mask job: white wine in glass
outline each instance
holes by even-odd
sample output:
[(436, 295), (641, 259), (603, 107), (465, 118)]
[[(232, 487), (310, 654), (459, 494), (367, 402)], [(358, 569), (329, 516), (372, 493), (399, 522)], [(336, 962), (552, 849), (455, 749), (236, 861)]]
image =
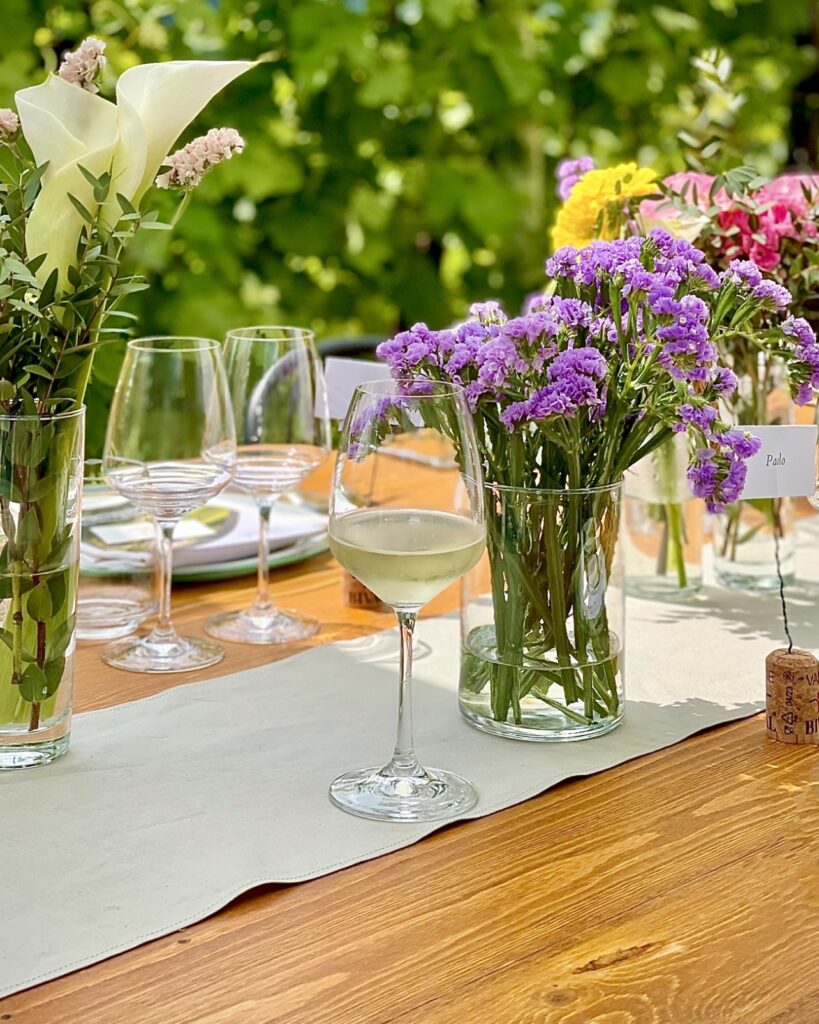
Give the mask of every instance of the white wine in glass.
[[(461, 814), (473, 806), (478, 796), (470, 782), (451, 772), (422, 766), (413, 749), (411, 691), (413, 633), (418, 612), (423, 606), (478, 563), (486, 542), (480, 464), (472, 420), (461, 389), (451, 384), (383, 380), (359, 386), (354, 395), (342, 434), (331, 496), (329, 537), (331, 550), (342, 566), (397, 612), (401, 644), (397, 737), (393, 757), (384, 765), (352, 771), (336, 779), (330, 787), (330, 799), (342, 809), (360, 816), (383, 820), (410, 821), (438, 820)], [(448, 439), (457, 457), (458, 469), (430, 467), (429, 460), (412, 458), (426, 455), (435, 439)], [(400, 465), (398, 472), (380, 470), (383, 487), (371, 487), (386, 454), (393, 448), (411, 463)], [(355, 498), (367, 492), (368, 508), (357, 507)]]
[(333, 554), (340, 563), (384, 602), (394, 608), (422, 606), (471, 569), (481, 557), (485, 543), (485, 532), (482, 525), (455, 513), (421, 509), (387, 509), (373, 508), (351, 513), (336, 519), (330, 541)]

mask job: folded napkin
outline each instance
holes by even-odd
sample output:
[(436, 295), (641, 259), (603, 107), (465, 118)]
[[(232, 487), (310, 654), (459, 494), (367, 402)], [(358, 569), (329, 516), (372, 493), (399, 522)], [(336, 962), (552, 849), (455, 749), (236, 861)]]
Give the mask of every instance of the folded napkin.
[[(174, 567), (202, 566), (253, 558), (257, 553), (259, 530), (259, 513), (256, 504), (248, 495), (227, 491), (183, 518), (177, 526), (174, 536)], [(105, 504), (98, 500), (84, 521), (81, 548), (81, 565), (90, 569), (120, 552), (127, 552), (129, 562), (152, 558), (154, 528), (151, 521), (134, 510), (129, 518), (127, 503), (115, 496)], [(326, 530), (327, 518), (305, 506), (275, 505), (271, 515), (269, 533), (269, 551), (276, 551)]]

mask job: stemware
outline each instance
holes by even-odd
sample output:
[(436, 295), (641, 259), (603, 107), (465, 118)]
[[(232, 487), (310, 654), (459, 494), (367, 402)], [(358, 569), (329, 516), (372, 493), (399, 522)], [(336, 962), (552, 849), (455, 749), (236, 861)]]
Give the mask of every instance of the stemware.
[(286, 326), (264, 326), (236, 329), (227, 334), (224, 350), (238, 444), (235, 483), (250, 493), (258, 506), (260, 523), (259, 536), (257, 594), (251, 607), (244, 611), (225, 613), (209, 618), (203, 627), (209, 635), (228, 641), (262, 644), (286, 643), (306, 638), (318, 631), (319, 622), (296, 611), (277, 609), (269, 594), (269, 522), (274, 503), (284, 492), (292, 490), (327, 458), (330, 450), (330, 429), (323, 375), (310, 330)]
[[(345, 811), (367, 818), (404, 821), (438, 820), (464, 812), (478, 799), (472, 783), (446, 770), (422, 767), (413, 747), (411, 693), (413, 631), (420, 608), (478, 563), (486, 542), (481, 468), (472, 420), (461, 387), (424, 381), (378, 381), (360, 385), (356, 390), (342, 432), (330, 503), (329, 545), (339, 563), (396, 611), (401, 638), (397, 735), (394, 754), (386, 765), (348, 772), (335, 780), (330, 787), (330, 799)], [(441, 467), (415, 458), (440, 450), (443, 442), (456, 457), (457, 467), (446, 459)], [(403, 461), (378, 459), (387, 452), (401, 453), (414, 463), (411, 471)], [(363, 493), (369, 494), (366, 508), (355, 501)]]
[(129, 342), (111, 408), (103, 457), (103, 472), (108, 483), (139, 510), (151, 516), (156, 526), (160, 571), (160, 599), (157, 624), (147, 637), (129, 636), (110, 643), (102, 651), (102, 659), (114, 667), (141, 672), (186, 671), (217, 663), (225, 654), (219, 644), (177, 635), (171, 621), (172, 537), (179, 518), (215, 497), (231, 480), (236, 466), (235, 430), (224, 365), (218, 341), (187, 337), (150, 337)]

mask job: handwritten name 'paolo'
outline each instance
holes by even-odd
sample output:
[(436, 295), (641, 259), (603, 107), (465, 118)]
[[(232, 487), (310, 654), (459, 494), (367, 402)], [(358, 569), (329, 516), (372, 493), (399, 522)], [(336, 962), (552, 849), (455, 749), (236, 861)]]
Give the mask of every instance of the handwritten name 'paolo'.
[(786, 464), (786, 458), (781, 452), (775, 456), (769, 453), (766, 458), (766, 467), (783, 466)]

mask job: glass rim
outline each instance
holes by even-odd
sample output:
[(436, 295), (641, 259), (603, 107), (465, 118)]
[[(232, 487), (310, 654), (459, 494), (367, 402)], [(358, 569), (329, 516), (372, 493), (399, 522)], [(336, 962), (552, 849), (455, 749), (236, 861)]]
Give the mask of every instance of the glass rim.
[(533, 497), (550, 498), (565, 496), (595, 494), (617, 491), (622, 489), (624, 482), (624, 477), (616, 481), (608, 484), (593, 485), (588, 487), (572, 488), (567, 487), (559, 488), (543, 488), (513, 485), (497, 483), (486, 480), (483, 481), (484, 488), (497, 490), (503, 492), (509, 492), (522, 493)]
[[(462, 395), (466, 392), (463, 386), (452, 382), (434, 381), (421, 377), (407, 378), (377, 378), (360, 382), (356, 385), (355, 392), (363, 395), (376, 396), (392, 396), (413, 401), (434, 398), (439, 398), (448, 395)], [(428, 394), (411, 394), (403, 395), (394, 390), (397, 386), (406, 384), (421, 384), (435, 388), (436, 392)]]
[[(201, 351), (211, 351), (220, 349), (220, 343), (214, 339), (196, 336), (152, 335), (129, 340), (126, 347), (132, 351), (143, 352), (175, 352), (179, 353)], [(190, 344), (175, 345), (167, 344), (169, 342), (178, 342)]]
[(16, 422), (21, 421), (44, 422), (84, 417), (87, 406), (83, 404), (78, 408), (62, 412), (26, 413), (17, 414), (11, 413), (0, 413), (0, 422)]
[[(284, 324), (282, 325), (260, 325), (239, 327), (230, 329), (226, 332), (225, 339), (247, 340), (265, 342), (280, 342), (299, 339), (310, 341), (315, 341), (315, 334), (311, 329), (292, 325)], [(270, 337), (258, 336), (257, 332), (282, 332), (283, 337)]]

